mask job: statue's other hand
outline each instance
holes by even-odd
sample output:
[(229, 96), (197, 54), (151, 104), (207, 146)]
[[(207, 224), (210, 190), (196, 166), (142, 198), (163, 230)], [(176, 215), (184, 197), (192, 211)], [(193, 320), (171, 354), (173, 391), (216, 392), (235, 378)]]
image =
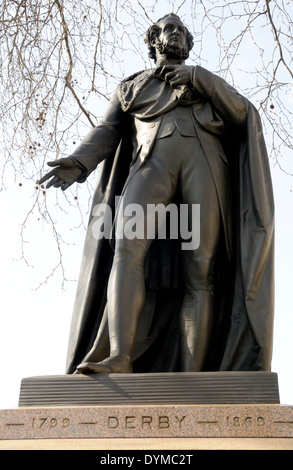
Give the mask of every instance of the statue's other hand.
[(75, 164), (75, 162), (72, 158), (68, 157), (66, 158), (62, 158), (58, 160), (51, 162), (46, 163), (51, 167), (55, 167), (45, 175), (39, 180), (39, 184), (41, 184), (48, 180), (51, 180), (47, 183), (46, 188), (53, 186), (57, 188), (62, 187), (60, 188), (64, 191), (81, 177), (83, 170)]
[(170, 83), (171, 88), (175, 88), (178, 85), (186, 84), (191, 83), (191, 68), (190, 66), (182, 65), (166, 65), (168, 66), (163, 66), (161, 74), (165, 77), (165, 81)]

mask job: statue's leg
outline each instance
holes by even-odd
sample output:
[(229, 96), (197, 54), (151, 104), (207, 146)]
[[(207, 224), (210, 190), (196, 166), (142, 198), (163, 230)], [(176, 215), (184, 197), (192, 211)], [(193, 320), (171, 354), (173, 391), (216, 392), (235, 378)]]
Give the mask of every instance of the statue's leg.
[[(116, 239), (115, 246), (115, 254), (112, 268), (109, 280), (107, 296), (108, 320), (108, 325), (110, 345), (110, 356), (101, 362), (96, 363), (92, 362), (87, 362), (79, 365), (77, 370), (82, 371), (88, 370), (98, 373), (132, 373), (131, 357), (132, 349), (140, 313), (143, 307), (145, 295), (144, 276), (144, 259), (149, 244), (147, 239), (128, 239), (124, 237), (121, 239)], [(119, 215), (117, 221), (118, 226), (123, 230), (127, 221), (123, 217)]]
[[(210, 343), (211, 330), (213, 325), (215, 312), (214, 303), (214, 281), (213, 277), (214, 261), (218, 250), (220, 229), (220, 212), (217, 194), (212, 175), (202, 150), (199, 146), (192, 159), (187, 160), (182, 172), (182, 197), (184, 202), (188, 202), (188, 216), (189, 228), (196, 232), (199, 230), (200, 236), (199, 245), (194, 250), (191, 242), (190, 249), (183, 250), (185, 274), (185, 294), (181, 311), (180, 319), (181, 371), (194, 372), (203, 370), (208, 348), (213, 346)], [(200, 212), (200, 217), (194, 217), (192, 210), (192, 204), (199, 204)]]
[[(176, 189), (177, 177), (165, 169), (165, 163), (153, 153), (149, 161), (144, 165), (143, 169), (134, 175), (125, 192), (118, 212), (114, 259), (108, 286), (108, 321), (110, 345), (110, 356), (101, 362), (84, 362), (77, 367), (78, 371), (84, 373), (130, 373), (132, 369), (131, 356), (140, 314), (144, 306), (145, 298), (144, 261), (149, 247), (154, 239), (149, 237), (151, 231), (154, 236), (157, 231), (157, 222), (149, 209), (150, 205), (155, 205), (159, 203), (167, 204), (172, 197)], [(156, 222), (154, 227), (151, 226), (154, 221)]]
[[(180, 316), (181, 355), (181, 370), (187, 372), (194, 372), (203, 370), (204, 365), (209, 347), (213, 347), (210, 343), (210, 337), (215, 315), (213, 284), (211, 279), (209, 280), (212, 270), (212, 259), (200, 260), (194, 258), (192, 263), (186, 263), (186, 286), (184, 298)], [(196, 266), (195, 270), (191, 265)]]

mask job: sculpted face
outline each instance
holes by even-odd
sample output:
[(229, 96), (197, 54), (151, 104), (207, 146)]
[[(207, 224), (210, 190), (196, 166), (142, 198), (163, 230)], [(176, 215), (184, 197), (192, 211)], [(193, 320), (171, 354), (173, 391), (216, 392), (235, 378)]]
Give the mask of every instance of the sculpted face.
[(186, 28), (182, 22), (175, 17), (170, 16), (161, 20), (157, 25), (157, 30), (156, 36), (153, 43), (154, 47), (158, 50), (160, 54), (164, 54), (169, 57), (180, 59), (185, 59), (188, 55), (187, 32)]
[(160, 29), (160, 33), (157, 38), (163, 43), (161, 44), (181, 49), (187, 47), (186, 36), (186, 29), (182, 22), (176, 18), (168, 17), (158, 23)]

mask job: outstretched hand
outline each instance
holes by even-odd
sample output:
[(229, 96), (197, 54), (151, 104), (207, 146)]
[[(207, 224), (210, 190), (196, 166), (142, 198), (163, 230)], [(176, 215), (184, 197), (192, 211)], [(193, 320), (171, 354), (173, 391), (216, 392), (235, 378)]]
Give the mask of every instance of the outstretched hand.
[(51, 178), (51, 180), (47, 183), (46, 187), (47, 189), (53, 186), (57, 188), (62, 187), (60, 188), (64, 191), (81, 177), (83, 170), (77, 166), (72, 158), (68, 157), (69, 158), (62, 158), (58, 160), (51, 162), (46, 163), (51, 167), (55, 168), (49, 172), (45, 175), (39, 180), (39, 185)]

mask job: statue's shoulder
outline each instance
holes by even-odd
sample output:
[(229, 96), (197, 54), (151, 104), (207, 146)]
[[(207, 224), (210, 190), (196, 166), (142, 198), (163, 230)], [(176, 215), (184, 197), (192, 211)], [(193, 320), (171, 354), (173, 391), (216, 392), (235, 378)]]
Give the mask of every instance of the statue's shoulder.
[(135, 83), (145, 78), (145, 77), (150, 75), (153, 71), (153, 69), (147, 69), (135, 73), (127, 77), (121, 81), (120, 85), (127, 84), (133, 82)]
[(148, 81), (153, 77), (154, 73), (154, 69), (147, 69), (133, 74), (126, 78), (119, 84), (118, 89), (118, 94), (121, 104), (123, 111), (128, 111), (132, 105), (135, 99)]

